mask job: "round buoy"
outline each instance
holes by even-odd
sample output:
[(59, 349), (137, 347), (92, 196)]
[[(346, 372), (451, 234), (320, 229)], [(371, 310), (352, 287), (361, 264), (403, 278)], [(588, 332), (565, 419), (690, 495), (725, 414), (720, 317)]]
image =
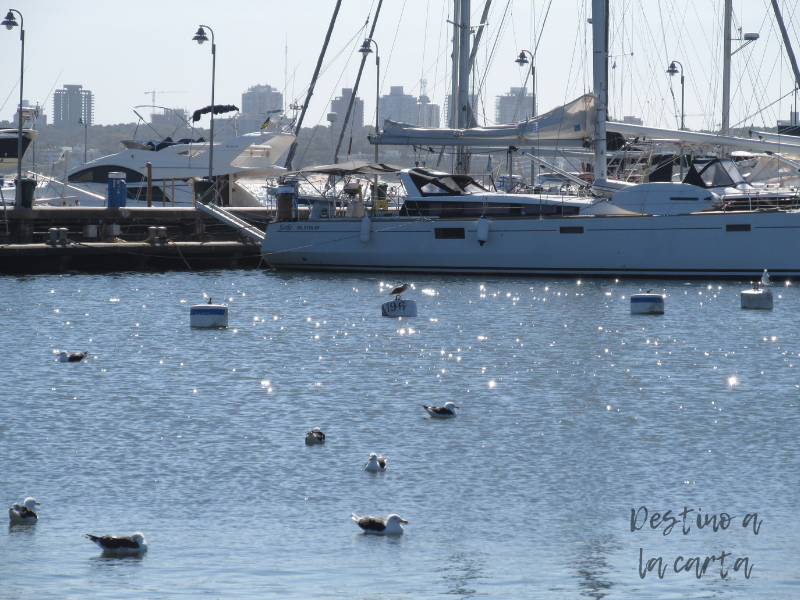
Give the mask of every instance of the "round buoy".
[(223, 305), (203, 304), (190, 307), (190, 326), (200, 328), (224, 328), (228, 327), (228, 307)]
[(630, 310), (631, 314), (664, 314), (664, 296), (659, 294), (644, 293), (640, 294), (632, 294), (630, 297)]
[(417, 317), (417, 306), (415, 301), (411, 300), (392, 300), (394, 301), (385, 302), (382, 306), (382, 316), (391, 317)]
[(773, 310), (773, 293), (769, 290), (755, 289), (741, 291), (741, 309)]

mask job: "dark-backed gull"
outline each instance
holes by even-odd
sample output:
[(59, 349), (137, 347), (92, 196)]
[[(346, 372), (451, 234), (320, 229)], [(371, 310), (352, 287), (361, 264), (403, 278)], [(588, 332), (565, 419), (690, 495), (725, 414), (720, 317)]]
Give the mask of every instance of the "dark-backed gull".
[(386, 459), (380, 456), (375, 453), (371, 453), (369, 458), (365, 465), (365, 470), (370, 471), (386, 471)]
[(308, 445), (320, 444), (325, 442), (325, 435), (318, 426), (313, 429), (308, 431), (305, 438), (305, 443)]
[(86, 352), (73, 353), (69, 354), (65, 351), (59, 352), (59, 362), (81, 362), (88, 353), (88, 351)]
[(354, 513), (350, 516), (366, 533), (370, 534), (381, 535), (402, 534), (404, 531), (401, 524), (408, 524), (408, 521), (395, 514), (389, 515), (386, 519), (369, 516), (361, 516)]
[(455, 405), (453, 402), (447, 402), (444, 406), (440, 407), (422, 405), (425, 410), (434, 418), (453, 418), (457, 416), (455, 409), (460, 409), (460, 407)]
[(38, 522), (38, 516), (35, 511), (35, 507), (41, 504), (31, 497), (27, 497), (24, 501), (22, 505), (14, 504), (8, 511), (11, 523), (14, 524), (28, 524)]
[(394, 287), (388, 295), (394, 295), (398, 301), (402, 295), (408, 290), (410, 286), (407, 282), (401, 285)]
[(129, 536), (123, 536), (115, 537), (106, 535), (100, 536), (85, 534), (84, 537), (97, 544), (104, 552), (115, 553), (134, 553), (145, 552), (147, 549), (147, 544), (142, 533), (137, 532)]

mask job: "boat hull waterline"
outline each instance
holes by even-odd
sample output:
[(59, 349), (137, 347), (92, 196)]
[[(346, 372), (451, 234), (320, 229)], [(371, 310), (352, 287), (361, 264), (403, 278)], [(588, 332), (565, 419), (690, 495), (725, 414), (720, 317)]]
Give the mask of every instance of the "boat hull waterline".
[(800, 277), (800, 255), (796, 252), (800, 237), (800, 211), (756, 212), (749, 211), (668, 216), (574, 216), (559, 218), (523, 218), (491, 219), (488, 240), (482, 246), (477, 239), (478, 219), (439, 219), (423, 220), (392, 217), (372, 219), (368, 242), (361, 243), (362, 219), (278, 222), (268, 224), (262, 252), (266, 263), (273, 268), (307, 270), (551, 275), (679, 277), (737, 279), (757, 276), (766, 268), (777, 278)]

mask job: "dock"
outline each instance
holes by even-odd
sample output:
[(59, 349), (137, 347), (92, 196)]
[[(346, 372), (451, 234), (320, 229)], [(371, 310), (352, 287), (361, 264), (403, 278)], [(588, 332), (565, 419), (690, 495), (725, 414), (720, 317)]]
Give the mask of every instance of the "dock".
[[(114, 209), (95, 207), (38, 207), (33, 209), (7, 208), (7, 219), (0, 213), (0, 273), (28, 273), (78, 271), (166, 270), (171, 269), (193, 270), (263, 266), (259, 244), (233, 228), (191, 207), (133, 207)], [(263, 230), (274, 215), (274, 210), (266, 207), (226, 207), (226, 210), (255, 227)]]

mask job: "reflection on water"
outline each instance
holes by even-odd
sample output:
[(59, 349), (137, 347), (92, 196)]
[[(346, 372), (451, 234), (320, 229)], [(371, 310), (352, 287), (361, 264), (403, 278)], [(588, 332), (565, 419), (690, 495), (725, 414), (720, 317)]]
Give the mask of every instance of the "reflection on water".
[(445, 562), (438, 566), (442, 577), (447, 582), (448, 588), (446, 593), (461, 596), (465, 598), (472, 597), (478, 593), (474, 586), (478, 580), (482, 578), (483, 564), (483, 560), (473, 555), (462, 553), (448, 555)]
[(617, 551), (620, 545), (613, 536), (608, 535), (590, 539), (576, 547), (577, 564), (575, 566), (581, 595), (599, 600), (610, 594), (614, 583), (611, 578), (612, 566), (608, 561), (608, 556), (613, 545)]

